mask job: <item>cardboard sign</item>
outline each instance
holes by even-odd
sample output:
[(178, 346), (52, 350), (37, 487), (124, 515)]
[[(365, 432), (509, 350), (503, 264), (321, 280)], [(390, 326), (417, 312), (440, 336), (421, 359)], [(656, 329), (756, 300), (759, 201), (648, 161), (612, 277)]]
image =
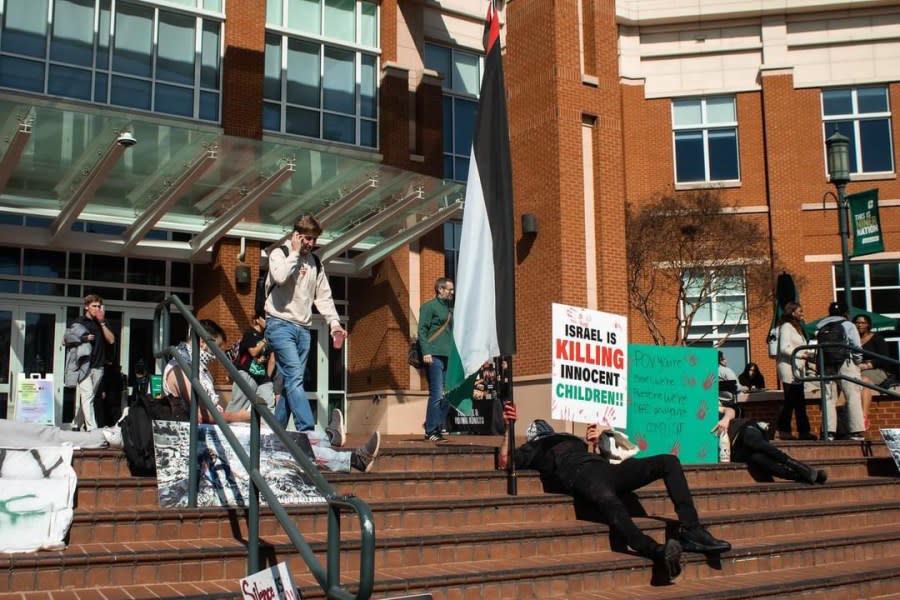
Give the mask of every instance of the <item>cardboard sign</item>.
[(628, 389), (629, 393), (627, 434), (640, 447), (642, 456), (666, 453), (675, 454), (686, 464), (718, 462), (719, 437), (710, 432), (718, 421), (718, 363), (717, 350), (713, 348), (677, 347), (631, 344), (629, 348)]
[(55, 410), (53, 376), (49, 373), (42, 377), (38, 374), (27, 375), (19, 372), (16, 377), (14, 408), (14, 420), (20, 422), (47, 424), (55, 425)]
[(301, 600), (302, 596), (293, 581), (287, 564), (282, 562), (272, 567), (265, 569), (240, 580), (240, 589), (244, 600)]
[(552, 356), (551, 418), (586, 423), (607, 423), (615, 427), (625, 427), (627, 418), (627, 389), (628, 373), (627, 318), (620, 315), (553, 303)]

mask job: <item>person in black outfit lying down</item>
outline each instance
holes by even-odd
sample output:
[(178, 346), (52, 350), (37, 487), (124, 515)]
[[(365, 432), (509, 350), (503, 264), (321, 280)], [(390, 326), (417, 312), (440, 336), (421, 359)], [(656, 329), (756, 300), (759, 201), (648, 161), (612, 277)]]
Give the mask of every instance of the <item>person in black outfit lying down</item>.
[[(680, 461), (676, 456), (667, 454), (629, 459), (614, 465), (601, 455), (590, 452), (588, 444), (596, 445), (603, 431), (611, 428), (599, 425), (589, 425), (585, 440), (570, 434), (556, 432), (545, 420), (537, 419), (529, 426), (526, 436), (527, 442), (515, 450), (516, 469), (533, 469), (540, 472), (542, 480), (552, 489), (561, 491), (589, 503), (599, 511), (611, 528), (621, 534), (628, 545), (640, 555), (651, 559), (672, 582), (681, 574), (681, 552), (724, 552), (732, 548), (728, 542), (714, 538), (700, 523)], [(680, 521), (679, 539), (669, 539), (663, 545), (641, 531), (632, 518), (622, 496), (662, 478)], [(498, 468), (505, 469), (508, 464), (508, 436), (499, 451)], [(514, 421), (517, 415), (514, 403), (506, 403), (503, 416), (507, 422)]]

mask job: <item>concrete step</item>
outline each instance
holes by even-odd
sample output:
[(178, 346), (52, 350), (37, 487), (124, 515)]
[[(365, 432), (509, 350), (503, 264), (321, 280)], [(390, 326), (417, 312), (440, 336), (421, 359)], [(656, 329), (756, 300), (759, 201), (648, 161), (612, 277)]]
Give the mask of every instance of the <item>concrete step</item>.
[[(70, 543), (128, 543), (133, 541), (232, 537), (238, 532), (246, 536), (246, 510), (233, 508), (167, 509), (121, 505), (76, 511), (70, 534)], [(503, 495), (490, 498), (428, 497), (409, 500), (386, 500), (370, 503), (378, 531), (388, 528), (439, 528), (450, 521), (485, 525), (529, 522), (537, 513), (541, 519), (557, 523), (576, 520), (577, 514), (584, 512), (569, 496), (538, 494), (513, 497)], [(874, 503), (895, 501), (900, 493), (900, 482), (893, 478), (856, 480), (813, 487), (792, 483), (766, 483), (730, 488), (694, 488), (693, 495), (700, 514), (741, 510), (800, 509), (826, 507), (841, 507), (845, 503), (852, 508)], [(328, 529), (324, 506), (292, 506), (288, 511), (305, 534), (320, 534)], [(640, 490), (636, 495), (644, 510), (653, 515), (673, 515), (671, 504), (663, 488)], [(260, 530), (265, 535), (281, 533), (281, 529), (270, 511), (263, 509)], [(355, 519), (347, 517), (343, 525), (345, 531), (356, 531), (358, 526)]]
[[(394, 539), (395, 548), (382, 541), (375, 561), (380, 580), (405, 579), (411, 590), (424, 591), (437, 587), (468, 585), (473, 581), (490, 582), (500, 571), (517, 571), (517, 582), (526, 575), (571, 583), (572, 578), (608, 579), (607, 584), (640, 586), (650, 582), (653, 574), (649, 560), (622, 552), (614, 552), (600, 544), (575, 545), (554, 536), (550, 527), (531, 529), (536, 534), (542, 528), (545, 535), (535, 535), (528, 543), (515, 544), (496, 539), (493, 546), (476, 553), (465, 542), (471, 533), (463, 529), (455, 534), (458, 551), (452, 542), (444, 546), (418, 547), (408, 540)], [(123, 545), (108, 544), (86, 545), (63, 552), (11, 557), (0, 591), (51, 590), (75, 588), (132, 586), (163, 581), (182, 583), (241, 578), (247, 570), (245, 545), (240, 542), (185, 540), (163, 544), (148, 542)], [(771, 536), (761, 542), (756, 538), (732, 540), (733, 550), (716, 557), (686, 554), (684, 580), (701, 580), (714, 571), (718, 576), (751, 572), (762, 574), (781, 569), (831, 565), (864, 558), (877, 560), (889, 556), (900, 560), (900, 525), (882, 525), (856, 528), (852, 536), (841, 530)], [(308, 576), (306, 567), (285, 540), (273, 540), (261, 552), (267, 562), (288, 562), (299, 583)], [(354, 561), (341, 561), (346, 577), (352, 577), (358, 567)], [(313, 540), (313, 546), (322, 561), (324, 550), (322, 540)], [(607, 536), (594, 533), (590, 538), (601, 539)], [(495, 538), (502, 538), (504, 531), (497, 531)]]

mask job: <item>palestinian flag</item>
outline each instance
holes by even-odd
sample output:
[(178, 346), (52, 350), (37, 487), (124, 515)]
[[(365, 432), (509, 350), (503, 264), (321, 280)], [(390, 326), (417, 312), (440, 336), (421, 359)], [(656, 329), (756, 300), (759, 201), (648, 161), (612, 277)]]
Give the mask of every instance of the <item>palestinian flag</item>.
[(460, 389), (460, 394), (450, 394), (450, 401), (463, 412), (470, 412), (470, 407), (461, 406), (454, 396), (470, 399), (471, 386), (463, 386), (467, 379), (471, 383), (482, 364), (497, 356), (514, 354), (516, 349), (515, 318), (515, 271), (512, 184), (506, 99), (499, 34), (499, 16), (492, 1), (489, 7), (485, 27), (485, 63), (470, 159), (462, 227), (453, 324), (455, 352), (450, 358), (447, 379), (447, 390)]

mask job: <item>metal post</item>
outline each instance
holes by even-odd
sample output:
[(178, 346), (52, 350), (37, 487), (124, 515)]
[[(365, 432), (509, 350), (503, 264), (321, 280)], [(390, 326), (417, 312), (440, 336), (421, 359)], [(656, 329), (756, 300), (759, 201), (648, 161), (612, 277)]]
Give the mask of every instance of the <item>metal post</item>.
[(846, 184), (838, 183), (836, 186), (838, 193), (838, 214), (841, 245), (841, 255), (843, 275), (844, 297), (844, 302), (848, 315), (852, 315), (852, 301), (850, 268), (849, 245), (849, 204), (845, 197)]
[[(517, 496), (517, 474), (515, 464), (516, 441), (515, 437), (515, 421), (511, 421), (507, 423), (508, 443), (507, 482), (507, 494), (513, 496)], [(513, 402), (513, 381), (512, 356), (501, 357), (501, 367), (498, 371), (499, 380), (498, 384), (498, 390), (502, 389), (507, 396), (500, 399), (503, 406), (508, 402)], [(502, 367), (504, 360), (506, 363), (506, 368)], [(508, 383), (504, 384), (504, 378)]]

